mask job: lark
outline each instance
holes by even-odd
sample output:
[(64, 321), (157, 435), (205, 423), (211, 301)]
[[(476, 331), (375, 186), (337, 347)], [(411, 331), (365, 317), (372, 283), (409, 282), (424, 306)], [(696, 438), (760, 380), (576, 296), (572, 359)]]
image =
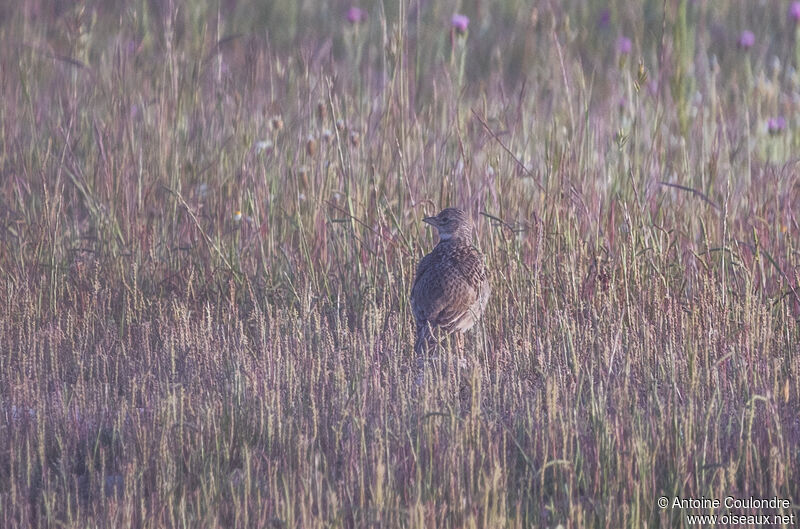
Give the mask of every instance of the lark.
[(416, 335), (415, 352), (419, 355), (428, 352), (435, 343), (435, 333), (453, 334), (460, 355), (463, 348), (464, 333), (473, 327), (485, 311), (491, 291), (483, 256), (472, 244), (473, 225), (464, 211), (457, 208), (446, 208), (434, 217), (425, 217), (422, 221), (437, 228), (440, 240), (435, 249), (420, 261), (411, 291), (411, 306), (416, 322)]

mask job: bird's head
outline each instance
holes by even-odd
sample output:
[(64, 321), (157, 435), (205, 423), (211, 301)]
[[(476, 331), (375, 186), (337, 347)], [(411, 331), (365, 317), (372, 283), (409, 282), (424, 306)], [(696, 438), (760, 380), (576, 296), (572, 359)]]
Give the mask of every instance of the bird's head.
[(441, 240), (447, 240), (453, 238), (463, 238), (467, 240), (471, 240), (472, 234), (472, 223), (466, 213), (462, 210), (458, 208), (446, 208), (437, 215), (432, 217), (424, 217), (423, 221), (437, 228)]

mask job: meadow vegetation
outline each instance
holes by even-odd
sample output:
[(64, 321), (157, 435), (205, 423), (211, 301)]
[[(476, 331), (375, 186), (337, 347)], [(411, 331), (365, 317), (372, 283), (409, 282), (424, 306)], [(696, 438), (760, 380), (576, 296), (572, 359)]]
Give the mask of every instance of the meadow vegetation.
[[(777, 497), (800, 504), (800, 181), (796, 156), (800, 142), (800, 27), (789, 2), (594, 1), (418, 1), (346, 3), (140, 0), (80, 3), (27, 0), (0, 8), (0, 527), (668, 527), (685, 525), (684, 510), (658, 508), (657, 497)], [(468, 373), (446, 352), (415, 385), (412, 318), (408, 298), (416, 263), (437, 241), (420, 219), (446, 206), (464, 207), (476, 220), (476, 243), (486, 255), (493, 293), (486, 315), (467, 341)], [(462, 378), (472, 380), (471, 402), (458, 398)]]

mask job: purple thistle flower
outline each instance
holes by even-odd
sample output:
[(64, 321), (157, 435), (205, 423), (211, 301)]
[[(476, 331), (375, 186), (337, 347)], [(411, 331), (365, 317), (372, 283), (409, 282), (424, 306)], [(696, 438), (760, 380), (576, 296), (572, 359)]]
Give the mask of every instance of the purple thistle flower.
[(744, 30), (739, 37), (738, 42), (739, 47), (744, 49), (748, 49), (752, 47), (755, 43), (755, 37), (752, 31), (748, 30)]
[(777, 116), (769, 119), (767, 125), (768, 130), (769, 134), (774, 135), (780, 134), (785, 130), (787, 125), (786, 120), (783, 116)]
[(133, 39), (128, 39), (125, 49), (127, 54), (132, 55), (136, 53), (137, 47), (136, 41)]
[(346, 17), (349, 22), (353, 24), (357, 24), (365, 21), (367, 17), (367, 13), (363, 10), (354, 6), (349, 8), (347, 12)]
[(632, 49), (632, 42), (630, 38), (624, 36), (620, 36), (617, 41), (617, 51), (622, 54), (626, 55), (631, 53)]
[(466, 15), (460, 14), (454, 14), (451, 19), (451, 26), (457, 33), (462, 34), (467, 31), (470, 20)]
[(796, 23), (800, 23), (800, 1), (794, 1), (790, 6), (789, 11), (789, 15), (792, 20)]
[(598, 18), (598, 26), (603, 29), (608, 27), (610, 23), (611, 19), (611, 14), (609, 9), (603, 9), (600, 14)]

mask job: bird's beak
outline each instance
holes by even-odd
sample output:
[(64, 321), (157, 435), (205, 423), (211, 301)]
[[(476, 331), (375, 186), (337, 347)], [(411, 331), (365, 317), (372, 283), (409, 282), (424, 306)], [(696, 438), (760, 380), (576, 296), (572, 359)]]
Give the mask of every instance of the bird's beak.
[(424, 217), (422, 221), (433, 226), (436, 226), (436, 217)]

